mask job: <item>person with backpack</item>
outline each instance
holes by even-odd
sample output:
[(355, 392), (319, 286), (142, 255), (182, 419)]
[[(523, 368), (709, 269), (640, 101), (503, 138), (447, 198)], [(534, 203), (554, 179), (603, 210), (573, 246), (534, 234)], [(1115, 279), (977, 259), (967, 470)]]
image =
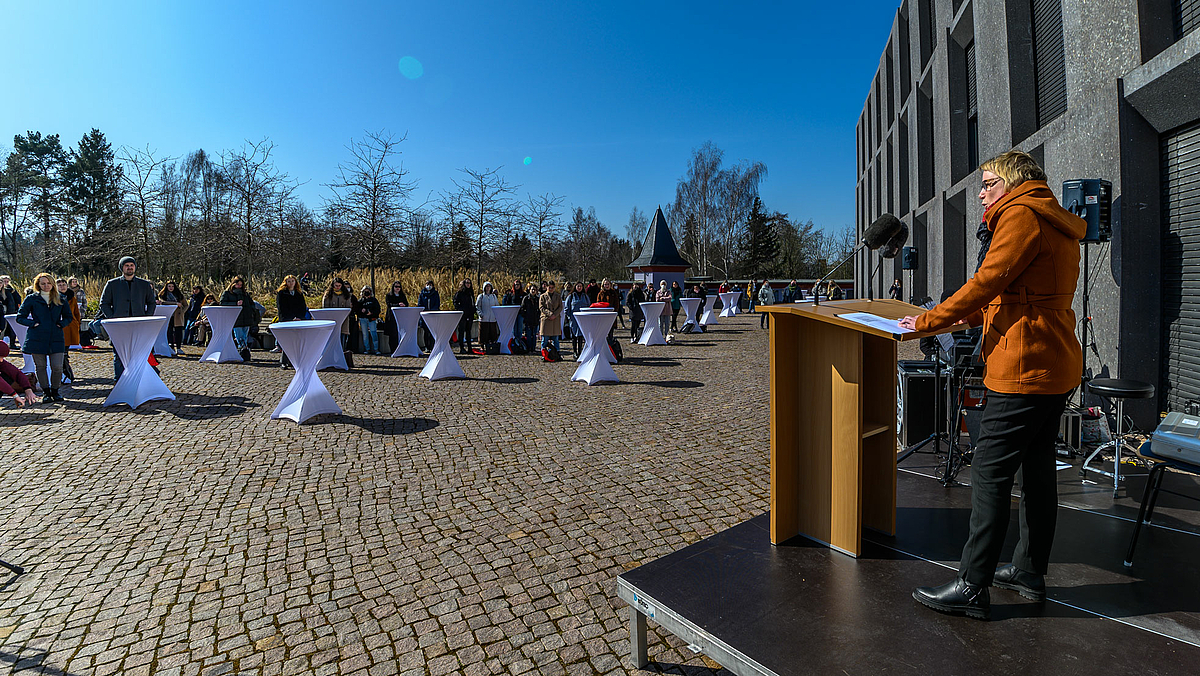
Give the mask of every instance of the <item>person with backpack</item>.
[(354, 307), (354, 313), (358, 321), (363, 342), (363, 353), (373, 355), (380, 355), (377, 325), (380, 316), (381, 308), (379, 302), (374, 296), (372, 287), (367, 285), (362, 287), (360, 297)]
[(640, 335), (644, 316), (640, 306), (642, 302), (646, 302), (646, 297), (643, 291), (641, 282), (635, 281), (630, 292), (626, 296), (626, 304), (629, 310), (630, 320), (630, 344), (636, 343)]
[[(63, 366), (66, 350), (63, 329), (69, 326), (74, 320), (69, 307), (58, 292), (54, 277), (47, 273), (41, 273), (35, 279), (32, 293), (27, 294), (17, 312), (16, 322), (28, 327), (22, 349), (25, 354), (33, 357), (38, 381), (46, 392), (45, 400), (49, 402), (64, 401), (59, 392), (62, 382)], [(46, 371), (49, 364), (49, 379)]]
[(244, 362), (250, 362), (249, 335), (251, 326), (257, 325), (259, 318), (252, 298), (246, 288), (246, 282), (244, 277), (237, 275), (231, 282), (220, 298), (219, 305), (224, 306), (236, 306), (242, 308), (234, 324), (233, 335), (238, 351)]
[(490, 345), (498, 341), (499, 335), (498, 320), (494, 311), (494, 307), (499, 304), (493, 285), (490, 281), (485, 281), (481, 292), (475, 300), (475, 306), (479, 319), (479, 340), (481, 345), (485, 350)]
[(470, 279), (464, 279), (460, 282), (460, 286), (453, 299), (454, 309), (462, 312), (457, 331), (460, 350), (461, 354), (471, 354), (471, 331), (477, 314), (472, 285)]
[[(544, 360), (557, 360), (560, 353), (561, 317), (563, 310), (563, 302), (560, 294), (556, 289), (556, 283), (552, 280), (547, 282), (547, 289), (539, 298), (540, 330), (542, 338), (541, 346)], [(549, 352), (552, 342), (553, 352)]]

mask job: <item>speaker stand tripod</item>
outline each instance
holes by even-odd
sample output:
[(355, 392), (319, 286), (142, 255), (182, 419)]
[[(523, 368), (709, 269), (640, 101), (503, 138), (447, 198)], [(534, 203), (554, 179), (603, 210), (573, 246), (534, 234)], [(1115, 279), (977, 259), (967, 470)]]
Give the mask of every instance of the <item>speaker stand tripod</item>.
[[(934, 476), (946, 487), (953, 485), (959, 472), (966, 463), (966, 459), (959, 447), (957, 436), (946, 429), (948, 411), (943, 412), (945, 393), (943, 386), (942, 362), (940, 355), (934, 354), (934, 395), (935, 401), (934, 430), (928, 437), (904, 449), (897, 457), (898, 464), (927, 446), (933, 443), (933, 454), (940, 456), (943, 442), (946, 447), (945, 461), (940, 465)], [(955, 415), (955, 432), (961, 411), (956, 408)]]
[(6, 562), (7, 561), (0, 560), (0, 566), (9, 570), (15, 574), (19, 576), (24, 574), (25, 570), (20, 566)]

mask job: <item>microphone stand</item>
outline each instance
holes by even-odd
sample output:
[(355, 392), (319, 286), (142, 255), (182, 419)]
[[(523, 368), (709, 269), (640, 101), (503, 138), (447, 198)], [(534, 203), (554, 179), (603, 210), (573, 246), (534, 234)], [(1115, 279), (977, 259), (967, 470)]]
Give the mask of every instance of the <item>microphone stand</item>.
[(840, 261), (828, 271), (825, 275), (818, 279), (814, 286), (813, 303), (814, 306), (819, 306), (819, 293), (821, 284), (825, 282), (832, 274), (844, 264), (855, 256), (866, 246), (866, 242), (862, 242), (846, 257)]

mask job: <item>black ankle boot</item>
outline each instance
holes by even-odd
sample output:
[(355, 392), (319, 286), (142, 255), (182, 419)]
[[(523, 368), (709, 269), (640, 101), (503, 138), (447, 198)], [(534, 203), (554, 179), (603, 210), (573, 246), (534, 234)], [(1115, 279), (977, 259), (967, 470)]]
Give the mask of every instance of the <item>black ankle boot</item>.
[(1044, 601), (1046, 597), (1046, 590), (1044, 576), (1022, 570), (1010, 564), (998, 568), (995, 573), (993, 583), (995, 587), (1016, 591), (1023, 597), (1036, 601)]
[(64, 401), (60, 395), (59, 397), (59, 392), (58, 388), (50, 388), (45, 398), (46, 402), (53, 402)]
[(959, 577), (955, 580), (937, 587), (920, 587), (913, 592), (913, 598), (924, 605), (942, 612), (954, 614), (964, 614), (970, 617), (987, 620), (990, 616), (990, 598), (987, 588), (971, 585)]

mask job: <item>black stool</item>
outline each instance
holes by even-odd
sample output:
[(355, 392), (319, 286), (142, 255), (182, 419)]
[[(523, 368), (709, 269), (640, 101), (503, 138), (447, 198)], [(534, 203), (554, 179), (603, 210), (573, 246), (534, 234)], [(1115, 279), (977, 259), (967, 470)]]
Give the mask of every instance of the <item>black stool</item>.
[[(1125, 379), (1099, 378), (1090, 381), (1086, 386), (1093, 394), (1115, 401), (1117, 413), (1117, 428), (1110, 441), (1098, 447), (1084, 462), (1080, 470), (1080, 475), (1084, 476), (1089, 471), (1112, 477), (1114, 483), (1113, 495), (1117, 497), (1120, 479), (1120, 465), (1122, 449), (1127, 449), (1136, 457), (1137, 447), (1127, 441), (1124, 426), (1123, 403), (1126, 399), (1137, 399), (1154, 397), (1155, 391), (1154, 385), (1140, 381)], [(1095, 457), (1111, 445), (1114, 456), (1114, 469), (1111, 473), (1101, 469), (1087, 466)]]

